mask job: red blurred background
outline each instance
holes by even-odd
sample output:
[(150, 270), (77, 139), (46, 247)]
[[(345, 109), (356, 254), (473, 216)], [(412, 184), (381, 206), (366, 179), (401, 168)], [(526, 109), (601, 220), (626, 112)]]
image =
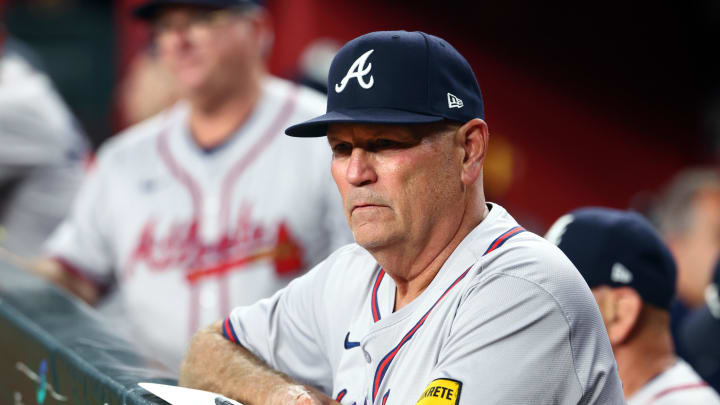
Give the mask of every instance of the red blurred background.
[[(524, 1), (482, 2), (393, 1), (267, 0), (267, 5), (274, 20), (276, 39), (269, 65), (271, 73), (285, 77), (295, 77), (300, 53), (317, 38), (333, 38), (343, 42), (369, 31), (389, 29), (421, 30), (446, 38), (468, 59), (476, 73), (486, 102), (486, 118), (491, 130), (490, 156), (486, 166), (486, 182), (490, 199), (504, 204), (525, 226), (542, 233), (555, 218), (573, 208), (586, 205), (644, 209), (659, 186), (681, 168), (695, 164), (718, 164), (718, 87), (703, 39), (716, 35), (720, 10), (713, 2), (644, 3), (615, 1), (569, 4)], [(112, 85), (107, 93), (108, 129), (88, 130), (97, 143), (123, 126), (114, 105), (112, 87), (122, 78), (135, 54), (148, 46), (150, 39), (146, 25), (131, 19), (129, 10), (145, 0), (116, 0), (112, 2), (34, 0), (47, 8), (59, 7), (65, 10), (95, 7), (112, 31)]]

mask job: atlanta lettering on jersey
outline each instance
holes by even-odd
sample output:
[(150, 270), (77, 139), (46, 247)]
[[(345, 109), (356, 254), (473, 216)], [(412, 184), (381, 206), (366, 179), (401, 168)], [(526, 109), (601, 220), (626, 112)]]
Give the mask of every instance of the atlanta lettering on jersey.
[(193, 284), (205, 278), (221, 276), (230, 271), (239, 269), (260, 260), (272, 260), (277, 274), (291, 274), (301, 269), (303, 261), (301, 248), (291, 235), (288, 226), (282, 221), (273, 232), (268, 232), (265, 227), (252, 221), (249, 208), (242, 208), (234, 231), (223, 234), (216, 241), (208, 243), (201, 239), (199, 233), (200, 222), (196, 219), (183, 223), (172, 224), (164, 237), (158, 236), (157, 224), (151, 219), (143, 226), (137, 246), (131, 255), (125, 270), (125, 277), (132, 277), (138, 265), (143, 264), (151, 271), (161, 272), (179, 268), (185, 269), (187, 282)]

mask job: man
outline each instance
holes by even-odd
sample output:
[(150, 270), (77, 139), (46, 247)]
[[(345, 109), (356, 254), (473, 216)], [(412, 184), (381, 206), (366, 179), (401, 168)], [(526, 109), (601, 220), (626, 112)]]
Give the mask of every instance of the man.
[(327, 114), (286, 129), (292, 137), (326, 137), (333, 152), (331, 171), (342, 196), (345, 213), (357, 243), (338, 250), (319, 265), (268, 300), (233, 310), (229, 318), (197, 334), (181, 369), (180, 384), (221, 392), (249, 404), (315, 404), (336, 401), (348, 404), (531, 404), (623, 404), (616, 368), (596, 304), (579, 274), (557, 248), (520, 227), (501, 206), (485, 202), (481, 171), (489, 139), (479, 87), (468, 62), (445, 40), (419, 32), (392, 31), (371, 33), (352, 40), (341, 49), (330, 66)]
[(39, 271), (92, 303), (116, 281), (129, 318), (132, 339), (146, 348), (151, 357), (177, 371), (191, 334), (236, 307), (270, 295), (303, 270), (315, 264), (334, 248), (348, 242), (351, 237), (338, 206), (339, 199), (326, 168), (331, 158), (323, 142), (307, 143), (282, 136), (283, 127), (321, 112), (325, 99), (313, 91), (267, 75), (265, 62), (272, 36), (266, 12), (257, 2), (234, 0), (151, 0), (139, 8), (136, 15), (152, 22), (159, 57), (173, 73), (185, 99), (158, 116), (129, 129), (104, 145), (69, 217), (50, 240), (47, 253), (54, 259), (41, 265)]
[(704, 292), (712, 277), (713, 266), (720, 257), (720, 173), (716, 168), (698, 169), (685, 170), (678, 174), (665, 189), (652, 213), (652, 219), (675, 259), (678, 274), (677, 291), (679, 301), (687, 308), (697, 308), (704, 304)]
[(42, 251), (42, 244), (67, 213), (83, 176), (88, 147), (86, 140), (74, 117), (57, 92), (46, 74), (33, 65), (28, 55), (32, 55), (22, 44), (8, 36), (3, 27), (0, 9), (0, 255), (7, 258), (7, 250), (22, 257), (34, 257)]
[(682, 171), (668, 184), (651, 212), (651, 218), (674, 257), (677, 267), (677, 296), (671, 307), (671, 325), (674, 342), (680, 356), (687, 359), (689, 354), (685, 353), (685, 347), (680, 340), (682, 325), (688, 314), (702, 306), (704, 302), (704, 293), (711, 280), (714, 263), (720, 258), (720, 174), (716, 168), (696, 168)]
[(602, 208), (588, 208), (575, 211), (559, 219), (547, 234), (548, 239), (556, 243), (576, 266), (591, 288), (599, 306), (616, 360), (625, 395), (630, 405), (691, 404), (720, 404), (720, 397), (682, 360), (675, 355), (671, 337), (669, 307), (675, 292), (675, 266), (672, 256), (648, 221), (638, 214)]

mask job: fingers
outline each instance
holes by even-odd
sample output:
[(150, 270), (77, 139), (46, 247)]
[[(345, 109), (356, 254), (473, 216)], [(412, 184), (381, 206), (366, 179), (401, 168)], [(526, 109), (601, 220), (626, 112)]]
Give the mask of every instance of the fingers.
[(278, 387), (269, 395), (266, 401), (265, 405), (285, 405), (289, 404), (296, 405), (328, 405), (339, 404), (328, 397), (316, 392), (309, 388), (301, 385), (291, 384)]

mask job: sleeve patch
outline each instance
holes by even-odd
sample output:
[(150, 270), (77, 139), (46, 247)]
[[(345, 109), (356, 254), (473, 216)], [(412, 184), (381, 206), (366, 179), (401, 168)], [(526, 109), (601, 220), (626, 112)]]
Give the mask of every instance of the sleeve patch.
[(423, 392), (416, 405), (455, 405), (459, 403), (460, 394), (461, 392), (462, 382), (456, 380), (441, 378), (432, 381)]

